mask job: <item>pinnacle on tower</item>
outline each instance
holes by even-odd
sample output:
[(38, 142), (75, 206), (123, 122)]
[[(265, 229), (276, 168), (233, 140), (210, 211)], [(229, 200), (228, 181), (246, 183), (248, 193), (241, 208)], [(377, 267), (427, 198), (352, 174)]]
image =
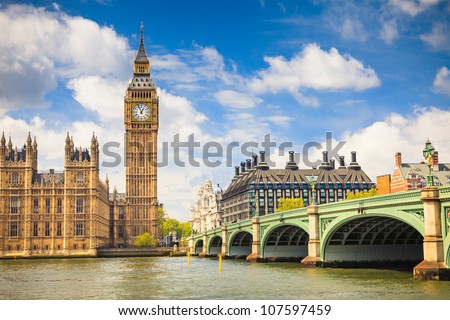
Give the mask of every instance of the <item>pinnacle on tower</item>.
[(26, 145), (28, 146), (31, 146), (32, 141), (30, 132), (29, 131), (28, 136), (26, 141)]
[(141, 22), (140, 31), (140, 44), (135, 60), (135, 62), (149, 62), (149, 60), (146, 53), (144, 43), (144, 27), (143, 22)]

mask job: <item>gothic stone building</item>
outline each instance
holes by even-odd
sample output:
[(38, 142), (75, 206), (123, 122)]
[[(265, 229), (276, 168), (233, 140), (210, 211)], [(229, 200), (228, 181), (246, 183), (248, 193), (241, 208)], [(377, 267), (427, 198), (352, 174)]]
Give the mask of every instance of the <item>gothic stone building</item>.
[(222, 213), (220, 207), (220, 203), (221, 195), (220, 188), (216, 191), (213, 189), (211, 181), (208, 178), (205, 182), (205, 184), (200, 186), (197, 193), (197, 198), (196, 205), (190, 209), (190, 223), (193, 231), (197, 233), (202, 232), (216, 228), (221, 226), (222, 222)]
[(57, 255), (88, 256), (95, 256), (98, 247), (106, 246), (109, 241), (109, 215), (108, 184), (101, 181), (99, 175), (99, 145), (96, 137), (92, 137), (90, 149), (84, 148), (75, 148), (73, 140), (68, 134), (65, 143), (64, 172), (56, 172), (52, 169), (46, 173), (38, 172), (38, 151), (36, 139), (32, 142), (30, 135), (21, 149), (13, 146), (10, 138), (7, 144), (3, 134), (0, 143), (0, 257)]
[(157, 191), (157, 174), (156, 167), (159, 102), (155, 85), (150, 76), (150, 62), (144, 47), (143, 27), (141, 25), (140, 45), (134, 61), (133, 77), (126, 91), (124, 99), (124, 122), (126, 141), (126, 194), (119, 194), (115, 188), (113, 193), (109, 195), (109, 182), (103, 183), (99, 176), (99, 144), (96, 137), (92, 137), (90, 149), (74, 147), (73, 139), (68, 134), (65, 143), (64, 172), (51, 171), (44, 173), (38, 172), (38, 153), (36, 140), (32, 141), (30, 135), (22, 148), (13, 148), (11, 138), (7, 144), (3, 135), (0, 142), (0, 257), (62, 255), (95, 256), (99, 247), (123, 247), (132, 246), (137, 235), (148, 232), (157, 237), (158, 210)]
[[(289, 151), (289, 161), (284, 169), (270, 169), (265, 160), (265, 153), (261, 151), (259, 164), (257, 155), (253, 155), (253, 164), (251, 158), (241, 163), (240, 167), (235, 167), (235, 174), (229, 186), (222, 195), (221, 203), (224, 222), (229, 223), (251, 218), (256, 215), (262, 216), (275, 212), (280, 198), (303, 198), (305, 205), (312, 203), (313, 191), (318, 204), (340, 201), (346, 198), (347, 193), (371, 189), (375, 186), (356, 161), (356, 152), (352, 152), (352, 160), (349, 166), (345, 167), (344, 156), (339, 157), (340, 166), (336, 169), (334, 160), (328, 161), (328, 153), (323, 151), (323, 162), (318, 168), (306, 169), (299, 169), (294, 160), (294, 151)], [(315, 181), (315, 189), (314, 192), (310, 181)]]

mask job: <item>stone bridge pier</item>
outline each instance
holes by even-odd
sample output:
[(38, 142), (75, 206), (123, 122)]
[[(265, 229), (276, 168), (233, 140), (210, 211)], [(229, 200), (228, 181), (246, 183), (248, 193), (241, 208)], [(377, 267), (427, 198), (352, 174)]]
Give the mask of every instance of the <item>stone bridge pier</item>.
[(427, 187), (422, 190), (421, 197), (424, 207), (424, 218), (425, 236), (423, 242), (423, 246), (424, 260), (413, 269), (414, 279), (423, 280), (450, 280), (450, 270), (445, 263), (442, 227), (443, 220), (441, 214), (441, 204), (439, 198), (439, 189), (436, 187)]
[(450, 202), (450, 187), (427, 187), (421, 191), (417, 190), (408, 192), (373, 197), (362, 200), (351, 200), (328, 204), (316, 205), (252, 218), (194, 235), (190, 241), (191, 252), (200, 256), (216, 256), (240, 258), (246, 257), (246, 261), (300, 261), (301, 266), (306, 268), (323, 267), (413, 267), (414, 280), (450, 280)]

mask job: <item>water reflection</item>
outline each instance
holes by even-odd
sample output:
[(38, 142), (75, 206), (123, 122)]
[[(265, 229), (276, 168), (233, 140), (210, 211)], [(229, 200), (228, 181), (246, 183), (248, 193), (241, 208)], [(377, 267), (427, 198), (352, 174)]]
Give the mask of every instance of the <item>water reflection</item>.
[(8, 260), (0, 261), (0, 299), (7, 299), (450, 299), (450, 287), (447, 282), (422, 282), (413, 280), (411, 271), (364, 269), (301, 269), (298, 263), (250, 263), (234, 260), (224, 260), (223, 273), (218, 273), (218, 260), (193, 258), (189, 267), (186, 258), (152, 257), (148, 258), (88, 259), (21, 260)]

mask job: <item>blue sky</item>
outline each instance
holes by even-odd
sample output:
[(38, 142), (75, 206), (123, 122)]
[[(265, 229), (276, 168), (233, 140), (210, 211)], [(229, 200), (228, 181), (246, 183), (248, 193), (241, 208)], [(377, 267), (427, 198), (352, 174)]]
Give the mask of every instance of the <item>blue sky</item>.
[[(116, 1), (24, 2), (2, 1), (0, 7), (0, 128), (13, 138), (13, 144), (21, 145), (29, 131), (36, 136), (39, 146), (39, 170), (63, 169), (63, 146), (66, 131), (70, 131), (76, 145), (88, 146), (93, 130), (99, 137), (101, 145), (109, 141), (120, 141), (123, 155), (123, 96), (132, 74), (132, 62), (138, 46), (140, 21), (144, 22), (146, 48), (151, 60), (152, 79), (157, 82), (160, 98), (160, 123), (159, 142), (171, 142), (177, 132), (184, 141), (192, 132), (201, 145), (214, 140), (225, 147), (232, 142), (261, 141), (268, 132), (277, 143), (292, 142), (297, 153), (309, 141), (324, 142), (326, 131), (332, 131), (335, 141), (347, 141), (340, 151), (349, 160), (350, 151), (358, 151), (358, 160), (370, 177), (393, 172), (394, 152), (401, 151), (405, 161), (419, 162), (425, 139), (430, 138), (445, 163), (450, 159), (450, 141), (448, 137), (450, 84), (450, 5), (448, 1), (430, 0), (340, 1), (250, 1)], [(169, 165), (159, 169), (159, 200), (165, 204), (168, 214), (182, 220), (188, 220), (190, 205), (194, 203), (197, 186), (208, 177), (225, 188), (231, 180), (234, 170), (224, 165), (214, 168), (204, 166), (179, 168), (170, 160)], [(103, 178), (108, 173), (111, 183), (124, 192), (124, 169), (121, 165), (114, 168), (101, 168)], [(271, 157), (282, 168), (286, 157), (273, 150)], [(245, 159), (243, 155), (234, 153), (232, 166)], [(199, 161), (204, 155), (198, 149), (195, 155)], [(311, 157), (320, 157), (321, 150), (315, 150)]]

